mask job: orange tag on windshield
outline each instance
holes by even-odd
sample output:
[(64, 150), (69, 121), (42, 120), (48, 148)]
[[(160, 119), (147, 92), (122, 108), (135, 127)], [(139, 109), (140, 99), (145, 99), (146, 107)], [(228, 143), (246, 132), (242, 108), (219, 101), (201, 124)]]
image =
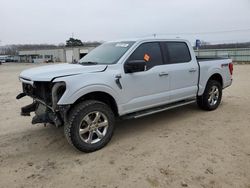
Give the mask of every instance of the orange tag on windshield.
[(147, 63), (150, 59), (150, 56), (148, 54), (144, 54), (144, 59)]

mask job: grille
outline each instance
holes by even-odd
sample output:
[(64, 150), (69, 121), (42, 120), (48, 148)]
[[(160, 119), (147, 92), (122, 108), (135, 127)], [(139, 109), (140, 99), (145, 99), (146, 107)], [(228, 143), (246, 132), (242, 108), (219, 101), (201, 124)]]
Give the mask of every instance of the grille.
[(34, 82), (34, 84), (33, 86), (29, 84), (23, 83), (23, 92), (25, 93), (29, 96), (33, 98), (37, 98), (45, 102), (46, 104), (51, 105), (51, 86), (50, 82)]

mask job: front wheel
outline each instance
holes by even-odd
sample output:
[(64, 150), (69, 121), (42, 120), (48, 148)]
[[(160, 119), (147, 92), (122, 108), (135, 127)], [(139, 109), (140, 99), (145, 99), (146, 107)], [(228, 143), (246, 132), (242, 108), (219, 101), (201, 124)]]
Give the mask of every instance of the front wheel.
[(209, 80), (206, 87), (204, 92), (202, 96), (198, 96), (197, 99), (197, 103), (200, 108), (205, 110), (212, 111), (210, 110), (215, 110), (219, 105), (221, 101), (222, 95), (222, 87), (220, 83), (218, 81), (214, 80)]
[(100, 149), (106, 145), (110, 140), (113, 134), (115, 121), (114, 115), (112, 111), (109, 106), (101, 102), (93, 100), (87, 100), (89, 101), (84, 101), (73, 108), (69, 115), (68, 120), (64, 128), (64, 132), (66, 137), (70, 144), (71, 144), (76, 148), (81, 151), (86, 152), (92, 152)]

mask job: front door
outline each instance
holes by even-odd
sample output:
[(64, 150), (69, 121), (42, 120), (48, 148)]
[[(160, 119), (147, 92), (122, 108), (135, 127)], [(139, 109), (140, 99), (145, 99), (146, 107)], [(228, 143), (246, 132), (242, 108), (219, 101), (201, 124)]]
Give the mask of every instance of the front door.
[(132, 54), (127, 61), (136, 60), (143, 60), (147, 63), (144, 71), (137, 72), (131, 73), (124, 73), (120, 81), (123, 88), (122, 96), (125, 102), (122, 106), (122, 111), (125, 113), (129, 113), (140, 110), (156, 106), (163, 104), (168, 103), (170, 92), (170, 83), (168, 69), (168, 65), (163, 64), (163, 59), (159, 42), (148, 42), (140, 45)]

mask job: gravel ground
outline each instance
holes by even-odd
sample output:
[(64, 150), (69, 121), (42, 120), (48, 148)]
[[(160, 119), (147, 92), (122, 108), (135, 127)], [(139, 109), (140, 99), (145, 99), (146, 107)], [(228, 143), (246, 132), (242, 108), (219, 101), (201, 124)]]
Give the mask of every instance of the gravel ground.
[(99, 151), (88, 154), (78, 152), (69, 145), (63, 135), (63, 128), (58, 129), (52, 126), (30, 125), (31, 117), (23, 117), (19, 115), (20, 107), (29, 103), (32, 99), (26, 98), (16, 101), (15, 96), (21, 91), (21, 85), (18, 80), (18, 76), (21, 70), (38, 65), (20, 64), (2, 64), (0, 68), (0, 78), (1, 82), (0, 89), (0, 187), (112, 187), (172, 187), (203, 187), (210, 188), (225, 187), (250, 188), (250, 82), (250, 65), (236, 65), (234, 72), (234, 81), (232, 86), (224, 91), (222, 103), (216, 111), (206, 112), (199, 110), (196, 105), (190, 105), (135, 120), (129, 120), (118, 122), (114, 137), (106, 147)]

